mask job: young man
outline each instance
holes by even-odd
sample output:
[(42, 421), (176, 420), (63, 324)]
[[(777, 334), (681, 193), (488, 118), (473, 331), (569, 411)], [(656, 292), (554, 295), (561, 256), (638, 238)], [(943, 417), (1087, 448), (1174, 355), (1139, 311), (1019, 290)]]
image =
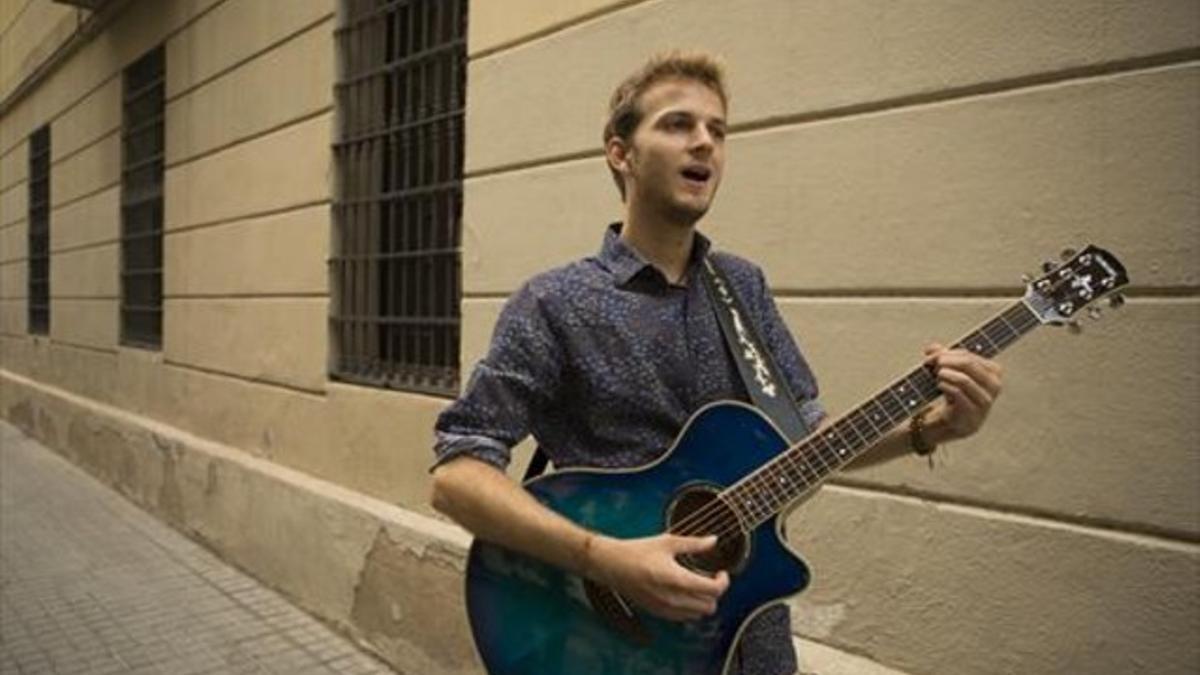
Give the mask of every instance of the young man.
[[(727, 98), (721, 67), (707, 56), (674, 53), (654, 58), (619, 86), (612, 98), (604, 139), (606, 158), (624, 202), (624, 221), (608, 227), (599, 254), (534, 277), (509, 299), (498, 322), (489, 353), (478, 365), (460, 398), (438, 417), (433, 505), (480, 537), (547, 561), (608, 586), (652, 614), (682, 621), (710, 614), (730, 581), (726, 572), (710, 577), (688, 571), (676, 561), (678, 556), (711, 548), (716, 539), (665, 535), (623, 541), (590, 532), (541, 505), (504, 473), (512, 447), (531, 432), (556, 466), (631, 467), (648, 464), (665, 452), (692, 413), (709, 401), (748, 398), (703, 286), (699, 264), (708, 254), (726, 274), (799, 401), (803, 421), (815, 429), (823, 418), (814, 378), (777, 312), (761, 270), (743, 259), (712, 251), (695, 226), (709, 209), (724, 171)], [(894, 431), (869, 455), (873, 461), (911, 454), (914, 448), (971, 435), (980, 427), (1001, 387), (1000, 366), (970, 353), (931, 345), (925, 349), (947, 401), (929, 412), (916, 440), (910, 428)], [(759, 615), (743, 635), (733, 662), (736, 671), (745, 675), (787, 675), (797, 670), (786, 609), (778, 607)]]

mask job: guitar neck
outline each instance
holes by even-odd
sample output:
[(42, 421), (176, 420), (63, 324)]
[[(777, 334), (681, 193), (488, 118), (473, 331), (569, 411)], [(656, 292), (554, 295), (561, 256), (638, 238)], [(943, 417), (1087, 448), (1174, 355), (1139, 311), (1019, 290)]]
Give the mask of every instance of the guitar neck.
[[(811, 435), (721, 494), (746, 527), (755, 526), (775, 516), (796, 500), (808, 494), (836, 472), (870, 449), (890, 431), (910, 418), (941, 395), (934, 374), (923, 363), (884, 388), (881, 392), (828, 425), (818, 434)], [(952, 348), (961, 348), (989, 358), (994, 357), (1041, 323), (1035, 310), (1040, 309), (1028, 306), (1038, 298), (1027, 298), (1017, 302), (954, 344)]]

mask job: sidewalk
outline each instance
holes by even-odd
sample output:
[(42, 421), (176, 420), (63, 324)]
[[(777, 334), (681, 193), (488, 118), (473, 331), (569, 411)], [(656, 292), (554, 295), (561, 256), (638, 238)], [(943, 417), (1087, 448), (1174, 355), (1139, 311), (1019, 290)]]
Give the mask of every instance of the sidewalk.
[(0, 674), (61, 673), (161, 673), (167, 675), (214, 673), (361, 674), (394, 672), (254, 580), (227, 565), (206, 550), (144, 512), (12, 426), (0, 420)]

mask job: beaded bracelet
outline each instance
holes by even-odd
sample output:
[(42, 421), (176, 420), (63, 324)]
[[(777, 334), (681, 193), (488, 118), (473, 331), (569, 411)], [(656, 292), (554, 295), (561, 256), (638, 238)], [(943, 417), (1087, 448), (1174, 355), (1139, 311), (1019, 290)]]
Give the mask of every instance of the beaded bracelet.
[(925, 458), (937, 450), (937, 444), (930, 443), (923, 433), (925, 426), (924, 422), (925, 410), (912, 417), (909, 426), (909, 436), (910, 446), (914, 453)]

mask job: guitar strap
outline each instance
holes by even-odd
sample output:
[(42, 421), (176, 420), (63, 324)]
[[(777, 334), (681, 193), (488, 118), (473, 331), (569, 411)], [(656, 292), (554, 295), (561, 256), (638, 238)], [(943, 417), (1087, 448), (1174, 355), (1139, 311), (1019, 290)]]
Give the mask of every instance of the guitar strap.
[[(801, 417), (793, 395), (785, 379), (781, 376), (770, 352), (764, 348), (752, 320), (742, 318), (749, 316), (724, 274), (707, 255), (703, 262), (703, 280), (728, 349), (733, 357), (744, 385), (754, 405), (774, 422), (791, 442), (796, 442), (808, 435), (808, 428)], [(549, 460), (540, 446), (535, 451), (524, 475), (523, 482), (536, 477), (545, 471)]]
[(795, 443), (808, 435), (809, 429), (800, 414), (794, 397), (786, 380), (781, 374), (770, 351), (764, 348), (754, 324), (724, 273), (710, 255), (704, 258), (704, 282), (728, 348), (733, 358), (753, 404), (773, 421), (791, 442)]

